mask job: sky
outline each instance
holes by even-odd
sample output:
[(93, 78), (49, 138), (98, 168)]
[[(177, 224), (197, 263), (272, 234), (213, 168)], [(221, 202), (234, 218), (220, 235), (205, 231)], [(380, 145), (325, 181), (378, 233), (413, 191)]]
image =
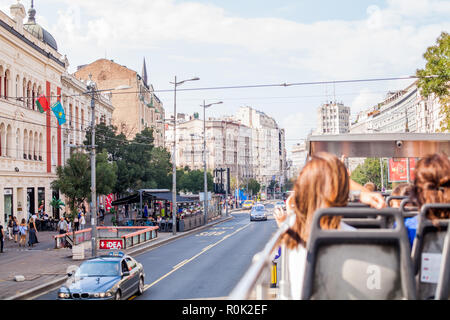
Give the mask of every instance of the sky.
[[(69, 72), (75, 72), (77, 67), (105, 57), (141, 73), (144, 56), (147, 64), (149, 80), (156, 91), (172, 89), (175, 75), (178, 81), (198, 77), (200, 81), (184, 83), (179, 89), (231, 86), (367, 79), (410, 76), (425, 65), (423, 54), (429, 46), (434, 45), (442, 31), (450, 32), (450, 0), (196, 0), (35, 0), (36, 20), (55, 37), (60, 53), (67, 55), (70, 63)], [(190, 114), (202, 111), (203, 100), (207, 103), (224, 102), (207, 110), (207, 118), (234, 114), (242, 106), (250, 106), (274, 118), (282, 129), (286, 129), (286, 147), (289, 154), (293, 145), (305, 138), (317, 125), (317, 107), (328, 101), (337, 101), (351, 107), (352, 119), (358, 113), (382, 101), (388, 91), (399, 90), (411, 84), (413, 80), (390, 81), (246, 89), (177, 91), (177, 112)], [(173, 92), (156, 92), (164, 105), (167, 115), (173, 112)], [(9, 7), (17, 0), (0, 0), (0, 9), (9, 15)], [(32, 1), (20, 0), (28, 10)]]

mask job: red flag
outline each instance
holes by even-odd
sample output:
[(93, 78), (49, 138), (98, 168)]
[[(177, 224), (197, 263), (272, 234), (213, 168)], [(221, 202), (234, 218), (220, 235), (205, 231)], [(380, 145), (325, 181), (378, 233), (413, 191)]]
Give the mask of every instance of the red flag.
[(50, 107), (48, 101), (44, 95), (41, 95), (36, 102), (36, 104), (40, 112), (43, 113), (50, 109)]

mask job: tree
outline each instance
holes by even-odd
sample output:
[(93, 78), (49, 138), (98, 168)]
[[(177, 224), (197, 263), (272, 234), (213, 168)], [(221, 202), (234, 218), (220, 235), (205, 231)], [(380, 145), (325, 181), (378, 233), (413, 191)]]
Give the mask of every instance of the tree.
[(427, 49), (423, 56), (427, 62), (425, 68), (416, 70), (416, 74), (419, 78), (418, 83), (419, 88), (421, 88), (423, 96), (427, 98), (432, 94), (435, 94), (439, 99), (442, 106), (441, 113), (444, 117), (444, 119), (441, 124), (441, 131), (446, 131), (450, 130), (450, 101), (449, 97), (450, 79), (450, 35), (446, 32), (442, 32), (438, 38), (435, 45), (428, 48)]
[[(91, 197), (91, 173), (90, 160), (88, 155), (83, 153), (73, 153), (64, 167), (60, 166), (57, 169), (57, 179), (52, 182), (52, 188), (58, 190), (65, 195), (73, 218), (76, 213), (76, 208)], [(117, 169), (114, 163), (108, 163), (106, 152), (96, 156), (96, 190), (98, 194), (107, 194), (111, 193), (116, 182), (116, 173)]]
[(372, 182), (377, 186), (377, 190), (381, 190), (381, 171), (379, 159), (373, 158), (366, 158), (363, 164), (358, 165), (351, 175), (351, 179), (358, 183), (362, 185), (366, 184), (368, 182)]
[(252, 178), (248, 182), (248, 188), (249, 192), (253, 195), (257, 195), (259, 192), (261, 188), (261, 186), (258, 181)]

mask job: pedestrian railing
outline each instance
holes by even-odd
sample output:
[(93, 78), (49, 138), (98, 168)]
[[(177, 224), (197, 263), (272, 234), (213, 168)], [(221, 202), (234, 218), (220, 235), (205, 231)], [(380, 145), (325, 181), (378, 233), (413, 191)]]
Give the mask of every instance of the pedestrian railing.
[(275, 296), (270, 294), (271, 279), (273, 260), (278, 248), (278, 243), (281, 237), (288, 229), (294, 225), (295, 221), (295, 215), (289, 215), (287, 219), (279, 228), (266, 245), (263, 250), (255, 255), (249, 269), (233, 290), (229, 296), (229, 300), (248, 300), (246, 299), (267, 300), (272, 298), (283, 299), (289, 299), (289, 282), (287, 268), (288, 264), (285, 247), (281, 245), (281, 272), (278, 291)]
[(150, 227), (135, 227), (141, 229), (132, 233), (127, 234), (120, 237), (124, 240), (123, 242), (125, 246), (124, 250), (125, 249), (128, 249), (132, 247), (143, 243), (153, 239), (157, 238), (157, 234), (159, 227), (157, 226), (154, 226)]
[(87, 228), (89, 229), (85, 229), (74, 232), (71, 232), (54, 236), (55, 244), (55, 249), (57, 249), (65, 247), (67, 241), (69, 241), (72, 246), (80, 244), (86, 241), (89, 241), (92, 237), (92, 228)]

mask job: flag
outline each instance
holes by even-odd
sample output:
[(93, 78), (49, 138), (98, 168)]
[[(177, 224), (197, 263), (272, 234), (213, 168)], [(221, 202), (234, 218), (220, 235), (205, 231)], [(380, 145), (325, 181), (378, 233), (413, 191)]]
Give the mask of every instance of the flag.
[(48, 101), (44, 95), (42, 95), (36, 100), (36, 104), (38, 108), (38, 110), (42, 113), (43, 113), (50, 109)]
[(52, 108), (51, 108), (55, 115), (58, 121), (58, 124), (61, 125), (65, 123), (66, 121), (65, 113), (63, 107), (59, 101), (54, 104), (53, 104)]

